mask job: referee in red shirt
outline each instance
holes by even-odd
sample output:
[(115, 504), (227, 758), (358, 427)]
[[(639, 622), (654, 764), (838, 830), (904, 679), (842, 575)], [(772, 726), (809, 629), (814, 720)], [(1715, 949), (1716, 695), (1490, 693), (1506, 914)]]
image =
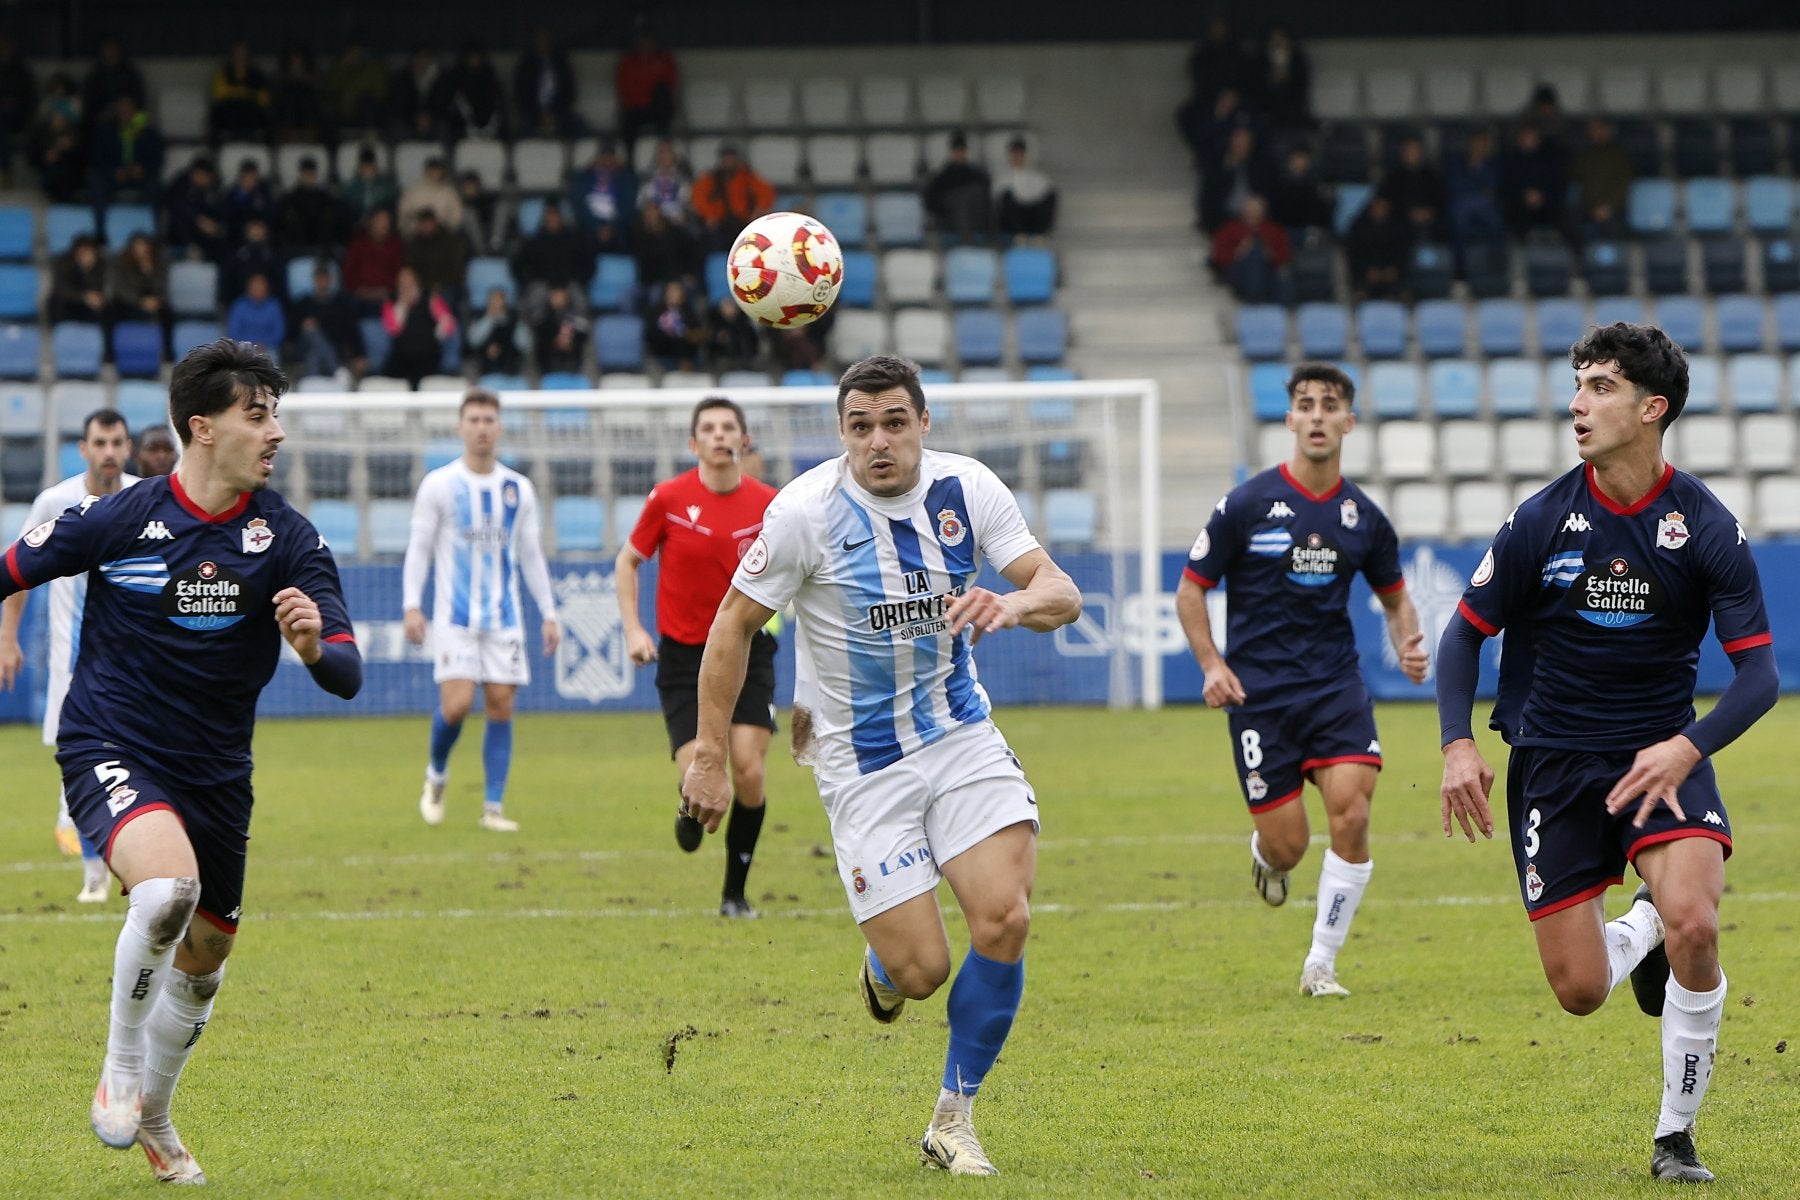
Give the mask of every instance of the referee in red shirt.
[[(657, 662), (657, 685), (679, 781), (693, 757), (697, 728), (699, 670), (707, 634), (741, 557), (757, 537), (776, 489), (744, 474), (741, 463), (751, 444), (744, 413), (736, 403), (722, 397), (707, 397), (698, 404), (691, 418), (689, 449), (700, 465), (656, 486), (649, 495), (638, 522), (616, 559), (615, 580), (628, 651), (635, 665)], [(733, 713), (728, 748), (735, 797), (725, 834), (728, 854), (720, 914), (727, 917), (757, 917), (744, 889), (764, 817), (765, 760), (775, 728), (775, 637), (763, 630), (753, 640), (746, 679)], [(662, 558), (655, 602), (660, 639), (653, 639), (638, 615), (638, 567), (661, 550)], [(696, 851), (704, 835), (702, 824), (678, 812), (675, 836), (683, 851)]]

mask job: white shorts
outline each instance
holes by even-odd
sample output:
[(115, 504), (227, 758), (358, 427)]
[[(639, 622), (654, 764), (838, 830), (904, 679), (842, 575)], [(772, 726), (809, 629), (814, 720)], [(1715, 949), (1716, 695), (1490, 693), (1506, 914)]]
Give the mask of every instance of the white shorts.
[(955, 730), (940, 741), (871, 774), (818, 785), (829, 818), (840, 877), (858, 924), (936, 887), (944, 864), (998, 831), (1027, 820), (1037, 829), (1038, 813), (1035, 796), (1017, 760), (991, 719)]
[(526, 685), (531, 680), (523, 630), (497, 631), (476, 631), (463, 627), (445, 624), (433, 624), (432, 641), (434, 664), (434, 682), (441, 683), (450, 680), (467, 680), (479, 683)]

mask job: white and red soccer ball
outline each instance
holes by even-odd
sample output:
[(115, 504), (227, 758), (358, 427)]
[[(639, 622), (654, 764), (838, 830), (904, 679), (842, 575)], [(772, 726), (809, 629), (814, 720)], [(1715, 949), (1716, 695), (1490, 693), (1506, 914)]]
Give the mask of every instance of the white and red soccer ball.
[(843, 256), (841, 246), (828, 228), (808, 215), (792, 212), (776, 212), (759, 217), (744, 228), (729, 251), (726, 267), (730, 293), (746, 314), (763, 325), (785, 329), (805, 325), (821, 317), (835, 301), (843, 281)]

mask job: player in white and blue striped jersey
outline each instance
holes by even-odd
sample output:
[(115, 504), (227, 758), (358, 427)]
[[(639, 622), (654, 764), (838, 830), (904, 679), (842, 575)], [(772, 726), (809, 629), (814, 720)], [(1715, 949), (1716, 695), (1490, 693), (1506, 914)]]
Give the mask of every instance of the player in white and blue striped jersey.
[[(924, 449), (931, 422), (915, 365), (882, 355), (853, 365), (840, 379), (837, 406), (845, 454), (792, 480), (767, 509), (763, 531), (743, 557), (710, 631), (700, 673), (698, 741), (682, 790), (690, 813), (714, 830), (731, 803), (726, 744), (732, 709), (744, 678), (751, 636), (777, 611), (795, 605), (797, 670), (810, 711), (795, 714), (795, 729), (810, 727), (808, 754), (829, 817), (842, 884), (868, 945), (858, 974), (861, 996), (874, 1019), (891, 1023), (906, 1001), (932, 995), (950, 977), (949, 945), (934, 893), (940, 878), (949, 879), (973, 941), (948, 998), (949, 1047), (940, 1096), (920, 1147), (926, 1163), (962, 1174), (995, 1174), (969, 1119), (973, 1097), (1004, 1044), (1020, 1002), (1038, 822), (1036, 798), (1017, 760), (993, 724), (970, 650), (980, 635), (1017, 625), (1046, 633), (1079, 617), (1081, 593), (1032, 537), (1009, 490), (976, 459)], [(974, 583), (983, 559), (1019, 590), (998, 594)]]
[(426, 474), (417, 494), (403, 570), (404, 633), (412, 643), (423, 644), (426, 633), (423, 594), (428, 574), (435, 575), (435, 603), (430, 632), (440, 701), (432, 722), (427, 773), (419, 807), (424, 821), (436, 826), (444, 817), (449, 755), (472, 708), (476, 683), (483, 686), (485, 802), (480, 827), (497, 832), (517, 831), (517, 823), (504, 815), (503, 805), (512, 749), (512, 714), (517, 688), (529, 682), (521, 576), (540, 612), (544, 655), (554, 655), (561, 636), (541, 541), (539, 507), (530, 479), (497, 461), (496, 448), (501, 431), (498, 395), (473, 387), (463, 399), (457, 428), (465, 449), (461, 459)]

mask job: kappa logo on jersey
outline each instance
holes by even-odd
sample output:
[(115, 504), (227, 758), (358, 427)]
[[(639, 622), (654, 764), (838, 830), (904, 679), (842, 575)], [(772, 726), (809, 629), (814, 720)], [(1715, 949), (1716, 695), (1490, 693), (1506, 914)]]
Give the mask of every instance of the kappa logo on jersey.
[(249, 521), (242, 531), (242, 547), (245, 554), (264, 553), (274, 541), (274, 532), (269, 529), (267, 520), (259, 517)]
[(89, 509), (101, 499), (96, 495), (90, 494), (83, 497), (79, 505), (80, 512), (84, 515)]
[(1651, 618), (1661, 606), (1661, 587), (1652, 577), (1638, 573), (1622, 556), (1611, 559), (1604, 574), (1597, 572), (1588, 575), (1582, 588), (1571, 590), (1571, 599), (1579, 616), (1593, 624), (1608, 628), (1621, 628), (1635, 625)]
[(1222, 496), (1215, 506), (1215, 511), (1221, 514), (1225, 513), (1227, 509), (1228, 496)]
[(1572, 512), (1567, 516), (1560, 532), (1586, 532), (1591, 529), (1591, 525), (1584, 514)]
[(1264, 519), (1285, 519), (1294, 517), (1295, 513), (1285, 501), (1277, 500), (1272, 505)]
[(945, 546), (953, 547), (962, 544), (967, 534), (967, 529), (957, 513), (948, 507), (937, 512), (938, 530), (938, 540)]
[(1736, 529), (1736, 544), (1741, 545), (1747, 541), (1747, 536), (1741, 523), (1737, 523), (1735, 527)]
[(1703, 816), (1703, 822), (1722, 827), (1724, 823), (1716, 811), (1707, 811)]
[(149, 520), (138, 540), (172, 540), (173, 536), (163, 521), (159, 520)]
[(182, 628), (197, 631), (213, 631), (234, 625), (247, 615), (250, 603), (244, 577), (209, 560), (170, 579), (162, 594), (162, 609), (165, 616)]
[(1345, 498), (1340, 505), (1340, 522), (1342, 527), (1346, 529), (1353, 529), (1357, 527), (1360, 518), (1357, 504), (1353, 498)]
[(1341, 562), (1341, 552), (1316, 532), (1308, 535), (1304, 545), (1292, 545), (1289, 557), (1287, 577), (1290, 581), (1306, 586), (1315, 587), (1328, 585), (1336, 578)]
[(56, 523), (55, 519), (51, 519), (40, 524), (26, 533), (23, 539), (26, 545), (34, 549), (41, 547), (51, 535)]
[(1367, 748), (1366, 753), (1374, 755), (1381, 755), (1381, 747), (1378, 739), (1372, 739)]
[(1525, 888), (1528, 899), (1534, 903), (1542, 897), (1545, 887), (1543, 880), (1539, 875), (1534, 864), (1527, 864), (1525, 876)]
[(1685, 523), (1685, 515), (1676, 511), (1667, 513), (1658, 523), (1656, 542), (1658, 547), (1671, 550), (1680, 549), (1688, 541), (1690, 534)]

